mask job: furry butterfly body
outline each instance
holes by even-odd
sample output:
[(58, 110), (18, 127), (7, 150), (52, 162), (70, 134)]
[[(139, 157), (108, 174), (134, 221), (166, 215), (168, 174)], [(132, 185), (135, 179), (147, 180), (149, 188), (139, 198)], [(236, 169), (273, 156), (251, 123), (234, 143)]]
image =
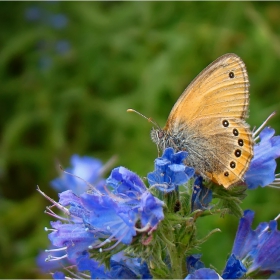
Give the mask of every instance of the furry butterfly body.
[(171, 111), (165, 126), (163, 129), (153, 128), (151, 134), (152, 139), (162, 151), (167, 147), (172, 147), (177, 151), (184, 150), (188, 152), (186, 164), (195, 168), (196, 172), (209, 179), (227, 188), (243, 180), (243, 177), (248, 168), (253, 155), (253, 142), (251, 132), (244, 119), (248, 116), (249, 94), (249, 85), (248, 76), (244, 62), (236, 54), (226, 54), (216, 60), (201, 72), (185, 90), (173, 107)]

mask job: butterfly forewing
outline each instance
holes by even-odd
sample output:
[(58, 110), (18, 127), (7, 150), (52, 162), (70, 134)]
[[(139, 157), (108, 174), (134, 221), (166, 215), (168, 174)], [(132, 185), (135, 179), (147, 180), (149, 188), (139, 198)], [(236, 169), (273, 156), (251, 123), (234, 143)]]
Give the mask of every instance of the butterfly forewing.
[(215, 61), (200, 73), (186, 89), (175, 104), (168, 118), (165, 129), (168, 130), (169, 127), (175, 125), (183, 120), (189, 123), (193, 123), (197, 118), (216, 118), (221, 117), (244, 118), (247, 116), (249, 101), (249, 83), (246, 68), (244, 63), (236, 54), (226, 54)]

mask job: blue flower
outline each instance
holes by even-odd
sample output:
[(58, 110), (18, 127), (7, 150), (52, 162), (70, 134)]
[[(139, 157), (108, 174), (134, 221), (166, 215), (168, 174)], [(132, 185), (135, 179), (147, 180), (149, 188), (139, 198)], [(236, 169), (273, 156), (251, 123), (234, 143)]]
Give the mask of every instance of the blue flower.
[(121, 242), (125, 244), (129, 244), (132, 242), (132, 238), (136, 235), (135, 225), (139, 218), (138, 214), (133, 209), (127, 205), (122, 205), (116, 202), (119, 197), (101, 196), (93, 194), (87, 194), (85, 193), (81, 195), (82, 200), (82, 204), (89, 212), (88, 216), (84, 218), (85, 223), (87, 224), (96, 231), (102, 233), (106, 239), (104, 244), (116, 241)]
[(251, 162), (248, 170), (245, 175), (245, 181), (249, 189), (254, 189), (259, 186), (263, 187), (268, 185), (275, 180), (276, 158), (280, 157), (280, 136), (274, 136), (275, 130), (266, 126), (260, 134), (261, 141), (257, 144), (254, 145), (254, 156)]
[(198, 209), (202, 210), (206, 210), (210, 208), (209, 205), (209, 204), (212, 200), (212, 190), (209, 189), (203, 186), (203, 178), (200, 176), (196, 178), (193, 187), (193, 191), (191, 201), (191, 210), (192, 212)]
[(173, 148), (168, 148), (164, 151), (163, 155), (155, 160), (155, 171), (148, 174), (148, 181), (151, 186), (156, 188), (164, 192), (174, 191), (177, 186), (184, 184), (194, 175), (194, 169), (185, 165), (184, 161), (187, 156), (187, 152), (183, 151), (176, 153), (175, 154)]
[(138, 204), (139, 202), (139, 194), (146, 192), (147, 190), (146, 186), (139, 176), (133, 172), (123, 167), (120, 167), (113, 169), (108, 179), (106, 180), (106, 184), (111, 190), (115, 195), (124, 195), (129, 198), (130, 203), (134, 203)]
[(220, 279), (219, 275), (213, 270), (208, 268), (201, 268), (192, 273), (187, 275), (188, 276), (184, 279)]
[(146, 262), (141, 262), (141, 259), (128, 257), (124, 255), (123, 250), (121, 252), (112, 256), (110, 260), (110, 268), (106, 269), (104, 265), (102, 265), (98, 262), (90, 257), (89, 253), (85, 252), (77, 259), (77, 265), (78, 271), (82, 272), (89, 271), (90, 273), (91, 279), (150, 279), (152, 278), (148, 270)]
[(58, 271), (53, 274), (53, 279), (66, 279), (65, 274), (62, 272)]
[(164, 203), (160, 200), (152, 195), (148, 190), (142, 180), (134, 173), (127, 169), (123, 167), (119, 167), (114, 169), (111, 173), (110, 177), (106, 180), (107, 185), (112, 188), (112, 193), (117, 196), (122, 198), (118, 200), (119, 205), (128, 206), (131, 211), (140, 218), (142, 227), (152, 230), (156, 229), (158, 224), (164, 217), (163, 211), (163, 207)]
[(267, 223), (260, 223), (256, 230), (252, 230), (251, 227), (253, 220), (254, 216), (254, 212), (250, 210), (244, 211), (244, 216), (240, 220), (238, 230), (235, 239), (233, 247), (232, 252), (238, 260), (241, 260), (243, 264), (247, 267), (247, 275), (253, 272), (260, 274), (264, 272), (271, 274), (275, 272), (280, 270), (280, 233), (277, 229), (277, 222), (274, 220)]
[[(70, 265), (72, 265), (75, 263), (64, 257), (65, 253), (65, 251), (63, 250), (59, 251), (55, 251), (55, 250), (54, 246), (51, 246), (48, 250), (42, 251), (39, 254), (36, 259), (37, 266), (38, 266), (43, 273), (48, 273), (53, 272), (59, 269), (63, 266), (66, 267)], [(57, 262), (59, 261), (48, 261), (48, 256), (50, 253), (51, 252), (53, 258), (54, 258), (61, 261)]]
[(64, 248), (67, 253), (66, 257), (70, 260), (75, 260), (79, 256), (92, 245), (98, 242), (97, 236), (96, 236), (95, 232), (87, 230), (85, 226), (81, 223), (75, 223), (71, 224), (66, 223), (62, 223), (59, 221), (54, 222), (50, 222), (53, 230), (49, 235), (49, 238), (53, 246), (63, 249)]
[[(68, 174), (62, 173), (60, 178), (57, 178), (51, 181), (51, 186), (56, 190), (60, 192), (68, 190), (72, 190), (76, 194), (78, 195), (84, 192), (88, 189), (89, 184), (98, 184), (94, 187), (101, 188), (106, 182), (100, 178), (101, 174), (103, 170), (103, 166), (101, 161), (91, 157), (85, 156), (81, 157), (77, 155), (73, 155), (71, 158), (72, 167), (66, 169), (67, 172), (73, 174), (74, 176)], [(74, 177), (79, 176), (80, 178)]]
[(257, 237), (257, 233), (251, 229), (252, 222), (254, 217), (254, 212), (250, 210), (245, 210), (244, 212), (244, 216), (240, 219), (238, 229), (236, 234), (232, 252), (238, 259), (244, 259), (248, 253), (249, 252), (255, 247), (257, 246), (258, 242)]
[(117, 279), (131, 278), (138, 279), (151, 279), (152, 277), (150, 273), (148, 268), (147, 263), (139, 258), (134, 258), (131, 256), (129, 257), (125, 255), (123, 251), (120, 252), (111, 257), (110, 264), (111, 270), (110, 268), (110, 273), (112, 277), (112, 278)]
[(204, 268), (204, 264), (200, 259), (202, 255), (203, 254), (196, 254), (189, 256), (186, 260), (187, 266), (187, 270), (189, 274), (191, 274), (195, 272), (197, 270), (201, 268)]
[(236, 258), (234, 254), (231, 254), (227, 261), (226, 267), (223, 272), (222, 277), (224, 279), (239, 279), (243, 277), (247, 270), (241, 261), (237, 259)]
[(77, 268), (79, 272), (89, 271), (90, 273), (91, 279), (107, 279), (111, 278), (110, 275), (109, 271), (105, 268), (105, 266), (100, 264), (100, 263), (93, 259), (91, 259), (88, 252), (83, 252), (77, 259)]

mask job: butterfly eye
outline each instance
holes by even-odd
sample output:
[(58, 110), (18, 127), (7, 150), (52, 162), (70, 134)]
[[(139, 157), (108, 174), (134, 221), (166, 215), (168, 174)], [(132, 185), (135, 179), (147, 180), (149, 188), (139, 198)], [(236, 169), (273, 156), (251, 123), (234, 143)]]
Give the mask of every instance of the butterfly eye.
[(158, 138), (160, 139), (164, 136), (164, 132), (162, 131), (158, 131)]
[(233, 72), (229, 72), (229, 76), (231, 79), (235, 77), (234, 73)]

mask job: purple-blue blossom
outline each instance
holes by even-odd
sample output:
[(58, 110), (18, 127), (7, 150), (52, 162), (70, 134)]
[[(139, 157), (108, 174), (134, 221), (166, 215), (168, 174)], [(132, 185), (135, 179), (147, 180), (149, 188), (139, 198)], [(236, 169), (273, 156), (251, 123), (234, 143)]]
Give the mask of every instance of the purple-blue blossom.
[(203, 262), (200, 260), (202, 255), (203, 254), (193, 254), (195, 255), (190, 255), (190, 256), (186, 258), (186, 262), (188, 274), (192, 274), (193, 273), (197, 270), (205, 267)]
[(259, 186), (263, 187), (268, 185), (272, 183), (275, 179), (276, 161), (275, 161), (280, 155), (280, 136), (274, 136), (275, 130), (269, 127), (265, 127), (261, 132), (259, 136), (260, 136), (260, 142), (254, 145), (254, 156), (251, 162), (248, 170), (245, 175), (245, 181), (249, 189), (254, 189)]
[(243, 264), (249, 263), (249, 266), (245, 268), (247, 268), (247, 274), (254, 273), (258, 273), (262, 276), (262, 273), (271, 274), (280, 270), (280, 233), (277, 227), (277, 222), (274, 220), (267, 223), (260, 223), (256, 230), (252, 230), (251, 228), (254, 216), (254, 212), (250, 210), (244, 211), (244, 216), (240, 220), (232, 251), (232, 252), (238, 260), (242, 260)]
[(148, 181), (151, 187), (155, 187), (160, 190), (164, 192), (168, 192), (173, 191), (180, 185), (185, 184), (193, 176), (195, 171), (192, 167), (187, 167), (184, 163), (184, 161), (188, 155), (186, 151), (182, 151), (175, 153), (173, 148), (168, 148), (164, 151), (163, 155), (155, 160), (155, 171), (148, 174)]
[(91, 279), (150, 279), (152, 278), (149, 272), (146, 262), (142, 262), (140, 258), (135, 258), (127, 257), (121, 252), (112, 256), (110, 260), (110, 268), (106, 269), (104, 265), (102, 265), (98, 262), (91, 258), (89, 252), (85, 252), (80, 256), (78, 257), (77, 262), (77, 268), (79, 272), (89, 271)]
[[(62, 266), (65, 267), (69, 266), (75, 264), (68, 259), (63, 257), (65, 255), (65, 251), (64, 250), (56, 251), (52, 251), (56, 249), (53, 245), (48, 249), (40, 252), (36, 259), (37, 266), (39, 267), (42, 272), (46, 273), (54, 271), (61, 269)], [(48, 261), (48, 257), (50, 253), (51, 252), (52, 257), (59, 260), (60, 261)]]
[(193, 190), (191, 200), (191, 210), (192, 212), (199, 209), (201, 210), (205, 210), (210, 209), (210, 206), (209, 205), (212, 200), (212, 190), (211, 190), (208, 188), (204, 187), (203, 183), (203, 179), (201, 176), (197, 176), (199, 177), (196, 177), (193, 187)]
[(243, 263), (239, 260), (236, 258), (234, 254), (231, 254), (227, 261), (226, 266), (223, 272), (222, 277), (224, 279), (241, 279), (245, 274), (247, 270)]
[(58, 271), (53, 274), (53, 279), (65, 279), (65, 274), (62, 272)]
[(77, 263), (77, 268), (79, 272), (89, 271), (90, 273), (90, 279), (108, 279), (112, 278), (109, 271), (106, 269), (104, 265), (102, 265), (97, 261), (91, 258), (88, 252), (84, 251), (77, 259), (76, 261)]
[(197, 270), (196, 269), (193, 273), (186, 275), (188, 276), (184, 279), (220, 279), (219, 275), (212, 269), (206, 268), (201, 268)]
[(94, 184), (96, 188), (101, 188), (105, 183), (104, 179), (101, 178), (102, 173), (103, 169), (103, 165), (101, 161), (97, 159), (91, 157), (85, 156), (73, 155), (71, 158), (71, 165), (73, 166), (64, 170), (73, 175), (66, 174), (62, 172), (60, 177), (55, 179), (50, 182), (51, 186), (56, 190), (60, 192), (68, 190), (72, 190), (77, 195), (81, 194), (88, 189), (90, 184)]
[(125, 279), (121, 277), (124, 276), (130, 276), (126, 274), (131, 274), (131, 277), (125, 277), (128, 278), (133, 278), (133, 275), (135, 275), (134, 279), (135, 278), (140, 279), (151, 279), (152, 277), (149, 271), (146, 261), (143, 261), (140, 257), (126, 256), (125, 253), (122, 251), (111, 257), (110, 262), (111, 272), (111, 276), (116, 279)]
[(138, 175), (123, 167), (119, 167), (114, 169), (111, 173), (110, 177), (106, 181), (108, 187), (112, 187), (112, 193), (117, 197), (119, 197), (118, 204), (122, 207), (128, 206), (130, 210), (131, 215), (136, 215), (140, 218), (142, 228), (148, 228), (151, 230), (155, 230), (159, 222), (164, 218), (163, 210), (164, 202), (152, 195)]

